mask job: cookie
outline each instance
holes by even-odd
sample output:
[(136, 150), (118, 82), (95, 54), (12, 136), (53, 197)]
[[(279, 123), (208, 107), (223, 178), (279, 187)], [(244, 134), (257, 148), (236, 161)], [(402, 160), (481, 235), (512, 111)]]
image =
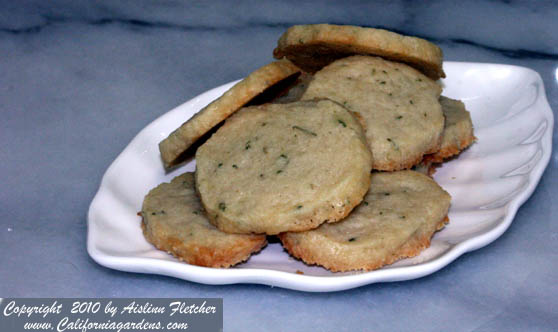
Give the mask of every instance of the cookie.
[(272, 235), (287, 231), (301, 231), (311, 229), (325, 222), (335, 222), (345, 217), (362, 199), (369, 187), (372, 156), (367, 146), (361, 125), (345, 108), (330, 100), (318, 100), (281, 104), (270, 104), (244, 108), (231, 117), (196, 153), (196, 180), (197, 188), (204, 206), (212, 223), (225, 232), (238, 233), (264, 233)]
[(445, 119), (445, 124), (439, 151), (424, 157), (423, 163), (440, 163), (444, 160), (458, 154), (473, 143), (476, 139), (474, 135), (472, 122), (470, 114), (466, 109), (464, 103), (460, 101), (441, 96), (440, 101)]
[(190, 264), (209, 267), (229, 267), (248, 259), (251, 254), (257, 252), (266, 245), (266, 237), (262, 235), (240, 235), (224, 233), (209, 223), (195, 190), (194, 173), (186, 173), (175, 178), (169, 183), (164, 183), (151, 190), (144, 200), (141, 214), (143, 218), (142, 227), (145, 238), (159, 249), (165, 251)]
[(303, 94), (302, 99), (309, 99), (326, 97), (338, 102), (350, 110), (359, 114), (365, 124), (367, 140), (373, 154), (373, 169), (388, 171), (407, 169), (420, 162), (423, 156), (439, 150), (441, 136), (444, 126), (444, 119), (439, 100), (441, 88), (438, 84), (414, 69), (404, 64), (388, 61), (377, 57), (361, 56), (352, 56), (335, 61), (316, 73)]
[(430, 245), (431, 235), (445, 225), (450, 204), (450, 195), (427, 176), (413, 171), (373, 172), (370, 188), (362, 203), (343, 221), (333, 224), (325, 224), (316, 229), (304, 232), (279, 234), (280, 239), (285, 249), (292, 255), (307, 263), (320, 265), (334, 272), (354, 270), (373, 270), (403, 258), (415, 256)]
[(379, 56), (389, 60), (405, 63), (419, 70), (432, 79), (436, 80), (445, 76), (442, 66), (443, 54), (439, 47), (423, 39), (402, 35), (386, 30), (353, 26), (321, 24), (313, 25), (299, 25), (290, 27), (278, 40), (278, 44), (273, 53), (275, 58), (279, 59), (285, 57), (304, 70), (310, 72), (314, 72), (340, 58), (352, 55), (366, 55)]
[(186, 157), (188, 149), (199, 139), (210, 131), (228, 117), (242, 107), (271, 88), (276, 87), (286, 80), (294, 80), (301, 70), (287, 60), (281, 60), (269, 64), (255, 71), (231, 88), (220, 97), (208, 105), (170, 134), (167, 138), (160, 142), (159, 148), (164, 165), (167, 169), (182, 162)]

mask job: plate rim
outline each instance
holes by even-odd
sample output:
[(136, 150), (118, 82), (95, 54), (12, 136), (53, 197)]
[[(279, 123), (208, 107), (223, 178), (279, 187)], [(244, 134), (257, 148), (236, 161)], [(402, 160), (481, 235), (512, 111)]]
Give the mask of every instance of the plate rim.
[(134, 142), (166, 115), (188, 107), (206, 96), (231, 86), (241, 80), (233, 81), (208, 90), (162, 114), (141, 129), (111, 163), (104, 173), (94, 197), (91, 202), (87, 214), (87, 252), (94, 261), (103, 266), (121, 271), (165, 275), (179, 278), (184, 280), (213, 285), (220, 285), (242, 283), (250, 283), (270, 285), (299, 291), (318, 292), (341, 291), (379, 282), (389, 282), (416, 279), (436, 272), (449, 264), (465, 253), (479, 249), (495, 241), (509, 228), (519, 209), (535, 191), (550, 160), (552, 148), (552, 135), (554, 124), (554, 116), (547, 99), (544, 83), (538, 72), (526, 67), (504, 64), (445, 61), (443, 66), (490, 66), (503, 67), (530, 72), (541, 86), (541, 105), (540, 110), (546, 122), (546, 127), (540, 139), (542, 152), (541, 158), (528, 173), (528, 183), (507, 205), (503, 220), (488, 231), (453, 245), (441, 255), (426, 262), (410, 266), (392, 267), (371, 271), (345, 275), (316, 276), (295, 274), (291, 272), (259, 268), (220, 269), (196, 266), (177, 261), (169, 261), (156, 258), (111, 256), (101, 252), (95, 248), (95, 231), (92, 226), (94, 209), (101, 195), (106, 188), (107, 176)]

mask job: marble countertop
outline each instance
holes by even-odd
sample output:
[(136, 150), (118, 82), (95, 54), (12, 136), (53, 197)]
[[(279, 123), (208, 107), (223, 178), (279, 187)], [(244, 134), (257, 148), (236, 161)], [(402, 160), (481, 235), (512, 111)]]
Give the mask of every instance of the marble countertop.
[(86, 211), (109, 164), (141, 129), (163, 113), (206, 90), (236, 79), (269, 62), (278, 36), (290, 25), (305, 23), (334, 23), (380, 27), (433, 40), (442, 47), (446, 60), (514, 64), (536, 70), (543, 78), (549, 102), (556, 115), (558, 104), (558, 3), (550, 1), (473, 1), (454, 3), (442, 1), (419, 2), (397, 1), (374, 2), (260, 1), (234, 2), (126, 1), (0, 1), (0, 172), (0, 296), (9, 297), (223, 297), (225, 330), (230, 331), (263, 330), (333, 330), (337, 331), (384, 330), (453, 330), (457, 331), (498, 330), (552, 330), (558, 328), (558, 161), (554, 134), (554, 153), (539, 185), (530, 199), (521, 207), (508, 231), (491, 245), (465, 255), (437, 273), (412, 281), (375, 284), (336, 293), (305, 293), (259, 285), (208, 286), (162, 276), (120, 272), (97, 265), (86, 253)]

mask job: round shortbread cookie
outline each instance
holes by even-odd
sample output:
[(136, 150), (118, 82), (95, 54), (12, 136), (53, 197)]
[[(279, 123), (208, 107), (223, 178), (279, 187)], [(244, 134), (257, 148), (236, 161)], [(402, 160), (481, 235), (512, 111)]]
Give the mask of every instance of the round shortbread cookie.
[(362, 127), (349, 111), (331, 100), (317, 100), (282, 104), (269, 104), (244, 108), (228, 120), (197, 152), (196, 185), (202, 201), (212, 223), (225, 232), (238, 233), (265, 233), (270, 235), (288, 231), (299, 231), (311, 229), (325, 222), (334, 222), (343, 218), (361, 201), (369, 186), (372, 157), (365, 140)]
[(352, 56), (335, 61), (315, 74), (304, 93), (302, 99), (309, 99), (326, 97), (334, 100), (360, 115), (366, 130), (366, 137), (373, 154), (373, 169), (389, 171), (407, 169), (420, 162), (424, 154), (432, 153), (438, 150), (444, 125), (444, 117), (438, 100), (442, 88), (433, 81), (414, 69), (404, 64), (387, 61), (377, 57), (359, 56)]
[(476, 139), (474, 135), (472, 122), (470, 114), (466, 109), (464, 103), (460, 101), (441, 96), (440, 102), (445, 119), (444, 132), (443, 130), (442, 139), (439, 151), (425, 156), (423, 162), (440, 163), (445, 159), (449, 158), (458, 154), (473, 143)]
[[(301, 100), (308, 86), (313, 78), (313, 75), (308, 73), (302, 73), (294, 84), (290, 86), (286, 93), (272, 101), (275, 103), (290, 103), (295, 102)], [(359, 113), (353, 112), (351, 110), (351, 113), (359, 122), (364, 130), (366, 131), (366, 124), (364, 120)]]
[(430, 239), (434, 232), (446, 225), (451, 196), (427, 176), (413, 171), (373, 173), (370, 188), (362, 203), (343, 221), (333, 224), (325, 224), (314, 230), (295, 233), (291, 232), (278, 235), (289, 253), (307, 263), (320, 265), (334, 272), (354, 270), (372, 270), (394, 262), (402, 258), (415, 256), (430, 245)]
[(142, 227), (145, 238), (159, 249), (165, 251), (190, 264), (211, 267), (229, 267), (248, 259), (251, 254), (260, 250), (267, 244), (265, 235), (250, 235), (228, 234), (219, 230), (209, 222), (195, 191), (194, 173), (186, 173), (175, 178), (169, 183), (163, 183), (150, 191), (144, 200), (141, 214), (143, 218)]
[(220, 97), (208, 105), (170, 134), (167, 138), (160, 142), (159, 147), (162, 159), (166, 168), (172, 167), (183, 161), (185, 152), (200, 138), (232, 114), (268, 89), (287, 79), (292, 78), (300, 73), (300, 69), (287, 60), (280, 60), (269, 64), (258, 69), (241, 81), (236, 84)]
[(274, 52), (274, 57), (278, 59), (286, 57), (305, 71), (314, 72), (340, 58), (352, 55), (368, 55), (379, 56), (389, 60), (406, 63), (416, 68), (432, 79), (436, 80), (445, 76), (442, 66), (443, 55), (441, 49), (432, 43), (420, 38), (401, 35), (390, 31), (379, 29), (361, 27), (323, 24), (299, 25), (290, 27), (278, 40), (278, 45)]

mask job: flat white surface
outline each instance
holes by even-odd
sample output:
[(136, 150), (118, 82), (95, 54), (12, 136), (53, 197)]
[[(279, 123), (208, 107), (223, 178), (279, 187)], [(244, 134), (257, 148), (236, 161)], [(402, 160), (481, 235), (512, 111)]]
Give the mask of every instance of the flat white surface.
[[(195, 170), (195, 163), (191, 162), (167, 174), (162, 167), (157, 144), (179, 125), (232, 86), (233, 82), (211, 90), (189, 101), (158, 118), (141, 131), (116, 159), (106, 172), (88, 213), (88, 252), (98, 264), (124, 271), (161, 274), (207, 284), (258, 283), (305, 291), (332, 291), (348, 289), (376, 282), (414, 279), (437, 271), (464, 253), (483, 247), (498, 238), (510, 225), (520, 205), (532, 194), (550, 158), (553, 116), (545, 96), (543, 84), (538, 74), (530, 69), (505, 65), (446, 62), (444, 68), (448, 78), (444, 80), (444, 95), (464, 101), (472, 116), (477, 142), (457, 158), (446, 163), (435, 174), (436, 181), (453, 196), (449, 217), (451, 222), (433, 237), (431, 247), (414, 257), (371, 272), (333, 273), (319, 267), (311, 267), (291, 258), (278, 244), (271, 244), (247, 262), (231, 269), (217, 269), (194, 266), (180, 262), (164, 252), (157, 250), (144, 239), (140, 227), (141, 218), (137, 215), (145, 195), (151, 188), (184, 172)], [(297, 269), (305, 274), (296, 274)]]

